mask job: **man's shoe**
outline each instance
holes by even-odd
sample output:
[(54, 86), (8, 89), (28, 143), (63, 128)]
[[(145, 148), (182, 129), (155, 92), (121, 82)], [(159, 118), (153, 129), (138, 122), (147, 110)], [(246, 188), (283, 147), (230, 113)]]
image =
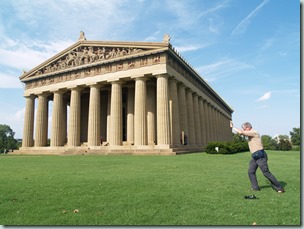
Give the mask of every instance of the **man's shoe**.
[(284, 193), (286, 191), (282, 188), (276, 191), (279, 193)]

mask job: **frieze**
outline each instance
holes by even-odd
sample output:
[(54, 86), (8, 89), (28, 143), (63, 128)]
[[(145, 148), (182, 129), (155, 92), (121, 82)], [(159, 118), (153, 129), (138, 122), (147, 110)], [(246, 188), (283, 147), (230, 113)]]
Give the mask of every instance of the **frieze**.
[(34, 79), (26, 82), (26, 89), (30, 89), (49, 85), (68, 81), (72, 81), (78, 79), (89, 77), (93, 77), (99, 75), (125, 70), (143, 67), (156, 64), (165, 63), (165, 58), (166, 58), (164, 54), (154, 54), (154, 55), (142, 57), (138, 57), (130, 60), (121, 61), (112, 63), (108, 63), (97, 66), (90, 66), (84, 69), (73, 70), (69, 72), (59, 73), (55, 75), (47, 76), (43, 78)]

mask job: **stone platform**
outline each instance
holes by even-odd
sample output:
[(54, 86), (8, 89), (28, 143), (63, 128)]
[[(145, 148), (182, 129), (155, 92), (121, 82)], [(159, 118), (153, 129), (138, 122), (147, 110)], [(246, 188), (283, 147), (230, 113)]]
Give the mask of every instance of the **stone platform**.
[(199, 152), (203, 152), (203, 148), (200, 146), (184, 146), (186, 145), (178, 146), (151, 146), (108, 146), (105, 145), (101, 146), (97, 146), (93, 147), (83, 146), (75, 147), (71, 148), (66, 146), (58, 147), (23, 147), (17, 150), (9, 154), (18, 155), (174, 155), (190, 153)]

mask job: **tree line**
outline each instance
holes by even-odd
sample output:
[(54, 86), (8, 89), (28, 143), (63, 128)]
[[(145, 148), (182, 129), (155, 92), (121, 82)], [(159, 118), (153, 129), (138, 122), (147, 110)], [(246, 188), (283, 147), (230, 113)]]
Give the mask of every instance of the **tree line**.
[[(265, 150), (280, 150), (284, 151), (293, 150), (300, 150), (301, 139), (300, 132), (300, 128), (293, 128), (290, 132), (290, 137), (286, 135), (280, 135), (274, 138), (268, 135), (262, 135), (261, 137), (263, 144)], [(15, 132), (8, 125), (4, 124), (0, 124), (0, 153), (4, 153), (17, 149), (21, 146), (21, 142), (14, 138)], [(246, 141), (245, 137), (238, 134), (233, 134), (233, 142), (244, 142)]]
[(262, 135), (261, 137), (263, 144), (265, 150), (269, 149), (270, 150), (280, 150), (284, 151), (293, 150), (300, 150), (301, 139), (300, 132), (300, 128), (293, 128), (292, 132), (291, 130), (290, 133), (290, 137), (286, 135), (278, 135), (277, 137), (273, 138), (271, 136), (267, 135)]

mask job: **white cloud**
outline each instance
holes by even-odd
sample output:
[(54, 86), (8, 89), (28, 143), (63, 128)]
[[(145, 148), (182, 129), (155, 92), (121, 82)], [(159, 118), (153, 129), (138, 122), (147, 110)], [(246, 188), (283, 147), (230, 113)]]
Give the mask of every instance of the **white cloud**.
[(191, 45), (181, 46), (177, 46), (175, 47), (177, 51), (177, 52), (181, 52), (194, 51), (204, 48), (210, 45), (210, 44), (207, 43), (203, 45)]
[[(54, 41), (50, 42), (34, 41), (35, 40), (25, 42), (21, 42), (16, 40), (10, 39), (4, 39), (0, 47), (0, 54), (3, 58), (0, 59), (0, 64), (11, 68), (20, 70), (20, 75), (22, 74), (22, 70), (29, 70), (44, 62), (45, 61), (66, 48), (74, 42), (68, 40), (64, 41)], [(0, 77), (4, 78), (4, 75), (0, 75)]]
[(251, 20), (255, 17), (259, 10), (261, 10), (264, 5), (269, 1), (267, 0), (265, 0), (258, 6), (239, 23), (232, 32), (231, 35), (240, 34), (244, 32), (246, 32), (245, 31), (251, 22)]
[(22, 88), (22, 84), (19, 79), (18, 76), (7, 75), (2, 73), (0, 73), (0, 88)]
[(268, 92), (266, 93), (258, 99), (256, 100), (259, 101), (264, 101), (269, 100), (271, 96), (271, 92)]
[(237, 72), (239, 72), (245, 69), (252, 69), (255, 67), (251, 65), (240, 61), (235, 59), (224, 59), (217, 62), (211, 64), (198, 67), (196, 69), (208, 82), (212, 82), (222, 78), (228, 77), (228, 76)]

